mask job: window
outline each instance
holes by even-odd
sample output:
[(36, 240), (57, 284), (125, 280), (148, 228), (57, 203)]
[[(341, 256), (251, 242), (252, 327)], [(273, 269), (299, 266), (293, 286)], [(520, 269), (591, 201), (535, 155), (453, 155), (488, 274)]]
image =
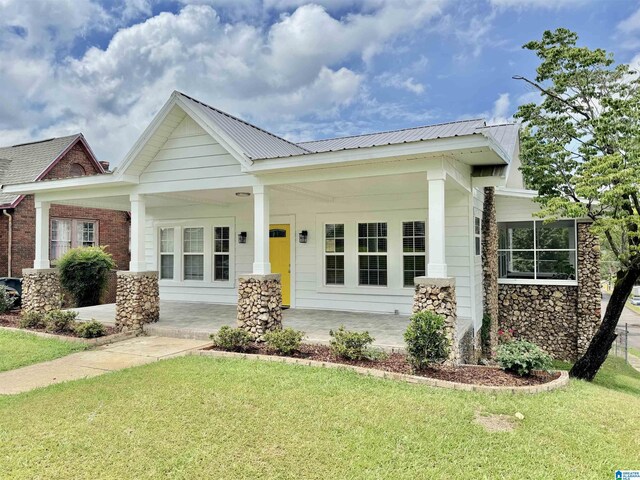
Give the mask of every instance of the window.
[(499, 277), (503, 279), (557, 280), (576, 280), (576, 255), (575, 220), (564, 220), (545, 224), (541, 221), (507, 222), (498, 224), (499, 234)]
[(475, 247), (475, 255), (477, 256), (481, 255), (481, 219), (478, 217), (474, 217), (474, 225)]
[(230, 249), (230, 227), (214, 227), (214, 281), (229, 281), (229, 263), (230, 257), (229, 253)]
[(97, 222), (88, 220), (66, 219), (55, 218), (51, 220), (50, 245), (50, 260), (57, 260), (71, 248), (96, 246), (98, 244), (97, 235)]
[(70, 175), (73, 177), (84, 176), (86, 172), (84, 168), (81, 164), (76, 163), (72, 163), (70, 167)]
[(325, 283), (328, 285), (344, 285), (344, 224), (325, 224)]
[(188, 227), (183, 229), (183, 246), (184, 274), (184, 280), (196, 280), (200, 281), (204, 280), (204, 227)]
[(174, 228), (160, 228), (160, 279), (174, 279), (174, 261), (175, 245)]
[(359, 281), (359, 285), (387, 286), (387, 223), (358, 223)]
[(425, 232), (425, 221), (411, 221), (409, 222), (403, 222), (403, 283), (405, 287), (413, 287), (415, 277), (424, 276), (426, 271), (425, 264), (425, 251), (426, 247)]

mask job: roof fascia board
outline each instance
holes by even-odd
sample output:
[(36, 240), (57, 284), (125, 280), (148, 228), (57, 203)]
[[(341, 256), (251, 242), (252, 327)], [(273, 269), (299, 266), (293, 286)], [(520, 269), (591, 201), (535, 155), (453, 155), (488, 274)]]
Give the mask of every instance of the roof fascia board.
[(95, 175), (82, 177), (68, 178), (41, 182), (33, 182), (20, 184), (16, 184), (1, 186), (4, 193), (25, 195), (24, 194), (55, 191), (63, 189), (81, 189), (85, 187), (95, 187), (104, 186), (113, 187), (132, 184), (133, 182), (117, 178), (111, 174), (105, 174), (101, 175)]
[[(274, 159), (266, 159), (255, 162), (251, 170), (252, 173), (266, 172), (281, 169), (287, 169), (300, 167), (305, 168), (352, 162), (425, 154), (429, 155), (443, 153), (453, 150), (476, 148), (489, 148), (489, 139), (483, 135), (467, 135), (457, 137), (422, 141), (399, 144), (342, 150), (333, 152), (327, 152)], [(499, 159), (507, 163), (502, 156), (498, 155)]]
[(538, 196), (538, 192), (534, 190), (521, 189), (517, 189), (501, 187), (496, 189), (495, 194), (501, 196), (513, 197), (534, 199)]
[(244, 170), (251, 170), (254, 162), (246, 156), (244, 154), (238, 144), (229, 136), (203, 117), (177, 94), (175, 98), (178, 105), (202, 128), (228, 151), (240, 163)]
[(148, 141), (158, 129), (173, 107), (176, 103), (177, 96), (174, 92), (152, 120), (126, 155), (120, 167), (116, 170), (115, 174), (118, 178), (122, 178), (127, 175), (127, 171), (142, 150), (146, 145)]

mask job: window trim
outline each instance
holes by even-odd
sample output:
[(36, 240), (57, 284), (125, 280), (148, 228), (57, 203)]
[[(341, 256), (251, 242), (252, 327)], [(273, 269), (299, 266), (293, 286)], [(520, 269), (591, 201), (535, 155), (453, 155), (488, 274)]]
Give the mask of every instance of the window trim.
[[(346, 273), (347, 269), (346, 256), (347, 243), (346, 234), (347, 236), (346, 222), (342, 221), (343, 222), (322, 222), (322, 256), (323, 260), (322, 267), (322, 277), (323, 281), (322, 285), (325, 287), (334, 288), (345, 288), (346, 284)], [(327, 252), (326, 247), (326, 242), (327, 238), (326, 233), (326, 225), (342, 225), (343, 229), (343, 236), (338, 238), (342, 238), (343, 242), (343, 252)], [(336, 256), (341, 256), (343, 259), (343, 281), (341, 284), (335, 283), (327, 283), (327, 255)]]
[[(206, 241), (206, 227), (199, 225), (186, 225), (181, 230), (181, 259), (182, 257), (180, 278), (182, 282), (194, 282), (198, 284), (202, 284), (207, 280), (206, 263), (207, 242)], [(186, 229), (202, 229), (203, 234), (202, 239), (202, 252), (185, 252), (184, 243), (184, 236)], [(201, 256), (202, 258), (203, 272), (202, 279), (189, 279), (185, 278), (185, 256)]]
[[(371, 221), (365, 220), (358, 220), (355, 222), (356, 256), (356, 262), (355, 266), (356, 270), (357, 287), (379, 289), (384, 288), (389, 289), (389, 277), (390, 271), (389, 258), (390, 242), (389, 244), (390, 232), (390, 221), (386, 220), (379, 221), (375, 220)], [(384, 256), (386, 259), (386, 281), (384, 285), (380, 285), (364, 284), (360, 283), (360, 256)], [(363, 237), (366, 238), (375, 238), (377, 239), (384, 238), (386, 242), (386, 248), (384, 252), (377, 251), (373, 252), (360, 252), (359, 247), (359, 241), (361, 237), (359, 235), (359, 226), (362, 224), (370, 225), (368, 224), (385, 224), (386, 234), (383, 238), (377, 235), (374, 237)]]
[(100, 246), (100, 239), (99, 235), (100, 231), (99, 224), (99, 220), (86, 218), (62, 217), (55, 216), (50, 218), (49, 223), (49, 242), (48, 249), (50, 261), (52, 264), (60, 258), (53, 258), (52, 251), (53, 243), (53, 227), (54, 221), (65, 221), (71, 223), (70, 240), (70, 244), (69, 249), (77, 248), (83, 245), (78, 245), (77, 233), (78, 235), (78, 225), (81, 223), (92, 223), (94, 226), (94, 239), (93, 246)]
[[(511, 285), (547, 285), (570, 286), (578, 286), (578, 241), (577, 237), (578, 223), (576, 219), (566, 218), (561, 218), (556, 221), (572, 221), (574, 225), (574, 231), (573, 233), (575, 249), (537, 249), (536, 223), (544, 220), (536, 219), (526, 218), (524, 219), (511, 219), (503, 221), (497, 221), (498, 227), (498, 237), (500, 224), (507, 223), (532, 222), (534, 231), (533, 238), (533, 249), (502, 249), (498, 248), (497, 252), (499, 257), (500, 252), (509, 251), (523, 252), (528, 251), (533, 251), (534, 257), (533, 256), (534, 268), (537, 268), (537, 251), (558, 251), (575, 252), (575, 257), (576, 261), (575, 268), (575, 279), (528, 279), (500, 278), (498, 275), (498, 284)], [(538, 274), (534, 269), (534, 275)]]
[[(212, 225), (212, 241), (211, 248), (212, 264), (211, 281), (218, 284), (223, 283), (229, 283), (232, 278), (232, 255), (234, 239), (232, 234), (233, 230), (230, 225), (225, 224), (223, 225)], [(217, 228), (227, 228), (229, 236), (228, 240), (229, 244), (228, 252), (216, 252), (216, 241), (215, 232)], [(224, 256), (228, 257), (228, 279), (216, 279), (216, 265), (215, 261), (217, 256)]]
[[(413, 289), (415, 288), (414, 284), (408, 285), (404, 284), (404, 276), (405, 272), (404, 265), (404, 260), (406, 256), (418, 257), (423, 256), (425, 261), (425, 274), (426, 276), (428, 263), (427, 259), (428, 245), (428, 238), (427, 229), (428, 223), (427, 219), (419, 219), (417, 220), (401, 220), (400, 231), (400, 246), (402, 255), (401, 259), (402, 283), (402, 288), (409, 289)], [(404, 223), (414, 223), (420, 222), (424, 223), (424, 232), (425, 248), (424, 252), (404, 252), (404, 238), (416, 238), (415, 233), (413, 237), (404, 237)]]
[[(179, 228), (172, 226), (163, 226), (158, 228), (158, 267), (159, 281), (176, 281), (176, 263), (178, 263), (176, 257), (176, 235), (179, 231)], [(161, 247), (162, 243), (162, 230), (173, 230), (173, 248), (172, 252), (163, 252)], [(162, 278), (162, 259), (163, 255), (166, 256), (171, 255), (173, 258), (173, 269), (171, 278)]]

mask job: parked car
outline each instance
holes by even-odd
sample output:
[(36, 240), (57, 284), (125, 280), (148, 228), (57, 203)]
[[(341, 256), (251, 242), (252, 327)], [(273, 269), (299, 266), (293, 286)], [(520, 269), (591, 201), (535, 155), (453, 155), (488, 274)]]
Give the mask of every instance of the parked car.
[(640, 305), (640, 286), (635, 286), (632, 291), (631, 298), (630, 296), (630, 301), (632, 305)]
[(22, 278), (12, 277), (0, 277), (0, 284), (5, 286), (10, 297), (14, 298), (14, 302), (13, 306), (16, 307), (21, 305), (22, 287)]

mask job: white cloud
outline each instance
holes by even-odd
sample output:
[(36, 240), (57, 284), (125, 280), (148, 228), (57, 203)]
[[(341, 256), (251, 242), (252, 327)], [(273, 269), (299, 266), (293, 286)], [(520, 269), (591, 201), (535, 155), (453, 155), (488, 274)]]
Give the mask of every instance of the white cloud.
[(401, 74), (394, 74), (386, 73), (379, 76), (378, 80), (381, 85), (405, 90), (418, 95), (424, 93), (425, 89), (424, 84), (418, 82), (411, 76), (407, 77)]
[[(91, 25), (95, 28), (111, 27), (126, 16), (143, 15), (149, 4), (142, 0), (126, 0), (114, 12), (122, 18), (104, 20), (105, 13), (86, 0), (68, 0), (67, 12), (72, 18), (64, 37), (54, 38), (56, 46), (46, 51), (35, 51), (33, 41), (46, 43), (49, 20), (32, 19), (33, 13), (21, 12), (26, 8), (12, 2), (12, 16), (2, 17), (6, 25), (23, 25), (30, 31), (42, 32), (34, 39), (11, 33), (8, 41), (16, 48), (0, 50), (0, 82), (4, 88), (0, 92), (0, 135), (25, 140), (83, 131), (100, 157), (117, 163), (173, 90), (178, 89), (215, 106), (248, 119), (266, 128), (281, 132), (285, 130), (281, 126), (303, 118), (335, 119), (341, 108), (361, 100), (366, 74), (348, 66), (352, 60), (368, 60), (404, 34), (419, 28), (439, 12), (439, 2), (424, 2), (420, 0), (374, 1), (367, 2), (371, 10), (334, 18), (320, 5), (305, 5), (281, 16), (271, 26), (253, 25), (247, 22), (223, 21), (209, 3), (220, 5), (222, 0), (187, 5), (178, 13), (165, 12), (115, 33), (105, 49), (93, 47), (77, 58), (59, 56)], [(408, 77), (404, 88), (419, 90), (422, 84)], [(71, 12), (71, 5), (80, 8), (84, 13)], [(55, 16), (57, 25), (63, 25), (62, 17)], [(100, 19), (88, 18), (95, 13)], [(9, 0), (0, 0), (1, 7)]]
[(620, 31), (624, 33), (632, 33), (640, 31), (640, 8), (635, 11), (632, 15), (622, 21), (618, 23), (617, 28)]
[(502, 93), (494, 103), (493, 109), (487, 121), (489, 125), (508, 123), (508, 122), (512, 121), (512, 115), (510, 114), (511, 104), (510, 95), (507, 93)]
[(522, 10), (531, 8), (544, 9), (557, 9), (579, 5), (589, 3), (590, 0), (490, 0), (490, 4), (494, 7), (502, 9), (515, 9)]

